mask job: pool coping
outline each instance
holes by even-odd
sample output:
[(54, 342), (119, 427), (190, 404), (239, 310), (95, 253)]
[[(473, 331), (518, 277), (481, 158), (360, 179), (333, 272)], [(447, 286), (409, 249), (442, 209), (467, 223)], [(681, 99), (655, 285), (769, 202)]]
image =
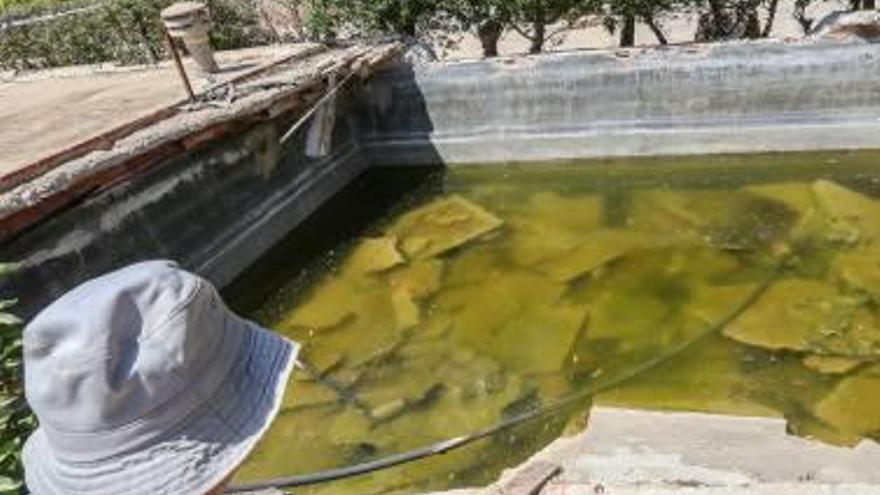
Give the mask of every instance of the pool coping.
[[(837, 447), (790, 435), (786, 430), (786, 420), (776, 417), (749, 417), (689, 412), (668, 412), (597, 406), (592, 409), (586, 431), (579, 434), (558, 439), (521, 465), (504, 472), (498, 482), (488, 487), (437, 492), (432, 495), (483, 495), (519, 494), (568, 495), (591, 493), (622, 494), (677, 494), (700, 495), (791, 494), (864, 495), (880, 493), (880, 472), (872, 468), (880, 457), (880, 444), (864, 441), (856, 447)], [(541, 487), (515, 486), (522, 473), (540, 465), (560, 466), (561, 472)]]

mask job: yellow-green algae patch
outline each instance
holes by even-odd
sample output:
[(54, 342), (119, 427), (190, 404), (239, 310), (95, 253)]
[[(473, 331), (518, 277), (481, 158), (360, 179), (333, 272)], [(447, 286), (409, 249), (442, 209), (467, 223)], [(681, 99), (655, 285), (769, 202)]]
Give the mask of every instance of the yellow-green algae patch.
[(839, 254), (834, 261), (834, 267), (835, 273), (843, 284), (849, 288), (858, 291), (862, 291), (869, 295), (876, 303), (880, 303), (880, 245), (870, 249), (858, 248)]
[(821, 211), (826, 215), (829, 226), (834, 232), (837, 238), (851, 243), (860, 242), (864, 244), (877, 245), (880, 241), (880, 222), (876, 221), (880, 213), (880, 202), (834, 182), (826, 180), (817, 180), (812, 186), (815, 197)]
[(635, 249), (654, 246), (658, 248), (662, 241), (660, 238), (630, 231), (604, 229), (595, 231), (572, 247), (561, 252), (557, 255), (535, 265), (536, 270), (559, 282), (569, 282), (590, 272), (609, 262), (614, 260)]
[[(878, 324), (877, 199), (827, 180), (801, 179), (770, 183), (716, 184), (687, 167), (672, 168), (688, 182), (683, 187), (657, 186), (675, 178), (664, 170), (616, 168), (606, 173), (590, 167), (517, 167), (513, 169), (469, 168), (448, 170), (443, 187), (384, 218), (308, 285), (283, 291), (258, 314), (262, 322), (304, 343), (303, 354), (320, 376), (297, 375), (291, 382), (280, 417), (239, 476), (245, 479), (294, 474), (363, 462), (474, 431), (594, 385), (623, 377), (656, 362), (596, 397), (598, 403), (629, 407), (785, 417), (792, 433), (839, 445), (853, 445), (880, 432), (880, 411), (872, 399), (879, 384), (880, 328)], [(486, 483), (557, 436), (584, 427), (591, 401), (587, 398), (548, 420), (516, 429), (454, 453), (368, 477), (311, 489), (303, 493), (412, 493)], [(758, 293), (758, 297), (726, 325), (718, 325)], [(630, 184), (654, 184), (645, 190)]]
[(358, 275), (380, 272), (394, 267), (404, 262), (404, 258), (397, 250), (397, 239), (393, 237), (383, 237), (364, 239), (356, 245), (343, 267), (343, 271)]
[(861, 298), (842, 295), (835, 286), (821, 281), (801, 279), (786, 279), (775, 283), (755, 306), (724, 329), (724, 335), (740, 342), (770, 349), (802, 351), (846, 357), (880, 357), (880, 331), (875, 313)]
[(873, 366), (854, 375), (844, 378), (828, 396), (819, 401), (815, 408), (816, 416), (841, 431), (857, 435), (880, 435), (880, 394), (877, 393), (880, 388), (880, 366)]
[(460, 196), (454, 195), (436, 201), (404, 215), (389, 228), (389, 232), (399, 237), (402, 250), (408, 258), (427, 258), (441, 254), (500, 227), (503, 221), (476, 204)]
[(797, 212), (788, 207), (785, 203), (743, 190), (735, 191), (697, 191), (685, 193), (676, 191), (642, 193), (636, 197), (635, 207), (637, 213), (629, 222), (634, 229), (657, 232), (671, 239), (678, 238), (682, 241), (701, 241), (725, 249), (750, 249), (768, 245), (785, 237), (798, 218)]
[(845, 374), (855, 369), (868, 361), (860, 359), (856, 359), (836, 356), (808, 355), (803, 360), (804, 365), (808, 368), (822, 373), (831, 374)]
[(809, 183), (775, 183), (751, 186), (745, 189), (750, 193), (768, 200), (782, 203), (792, 210), (800, 215), (804, 215), (816, 206), (812, 190)]
[(442, 260), (435, 260), (431, 259), (412, 262), (390, 274), (389, 281), (392, 289), (402, 291), (408, 294), (413, 298), (418, 299), (423, 299), (432, 295), (440, 289), (444, 268)]

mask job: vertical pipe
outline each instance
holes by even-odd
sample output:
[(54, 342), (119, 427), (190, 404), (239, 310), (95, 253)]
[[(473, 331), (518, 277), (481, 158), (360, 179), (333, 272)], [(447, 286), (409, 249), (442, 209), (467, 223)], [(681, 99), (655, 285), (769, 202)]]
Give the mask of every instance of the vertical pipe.
[(195, 96), (189, 79), (183, 65), (174, 39), (166, 28), (163, 28), (169, 47), (175, 62), (178, 73), (182, 80), (191, 102), (195, 102)]

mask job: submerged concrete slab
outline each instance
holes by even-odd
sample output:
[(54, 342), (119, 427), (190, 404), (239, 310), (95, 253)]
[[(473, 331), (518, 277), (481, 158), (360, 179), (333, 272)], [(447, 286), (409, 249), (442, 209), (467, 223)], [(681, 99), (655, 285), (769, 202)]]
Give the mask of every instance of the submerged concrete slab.
[(837, 447), (788, 435), (784, 419), (725, 416), (697, 413), (669, 413), (597, 407), (592, 410), (587, 431), (574, 437), (559, 439), (521, 466), (504, 473), (498, 484), (483, 490), (458, 490), (457, 495), (495, 494), (519, 472), (535, 463), (554, 463), (562, 466), (562, 472), (539, 493), (552, 495), (595, 493), (618, 494), (698, 494), (703, 495), (780, 494), (880, 494), (880, 445), (866, 440), (854, 448)]

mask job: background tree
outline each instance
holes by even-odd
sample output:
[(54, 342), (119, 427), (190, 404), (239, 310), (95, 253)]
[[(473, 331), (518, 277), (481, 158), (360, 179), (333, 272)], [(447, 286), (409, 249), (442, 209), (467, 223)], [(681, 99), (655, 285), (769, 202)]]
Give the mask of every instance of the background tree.
[[(23, 484), (23, 470), (21, 462), (21, 450), (26, 439), (35, 427), (36, 423), (25, 402), (23, 388), (23, 377), (21, 356), (22, 344), (22, 331), (21, 322), (6, 310), (15, 304), (14, 300), (0, 300), (0, 493), (16, 493)], [(16, 265), (0, 263), (0, 277), (5, 277), (16, 269)]]
[(793, 16), (799, 24), (804, 34), (808, 34), (812, 28), (815, 19), (807, 15), (806, 10), (811, 3), (811, 0), (795, 0), (793, 12)]
[(395, 34), (412, 38), (417, 38), (437, 15), (442, 11), (443, 0), (310, 0), (310, 24), (316, 35), (324, 37), (343, 31), (357, 36)]
[(493, 57), (498, 55), (498, 43), (503, 33), (509, 24), (509, 11), (503, 7), (504, 0), (445, 0), (445, 9), (454, 21), (457, 27), (463, 31), (473, 31), (480, 41), (484, 57)]
[(625, 47), (633, 46), (635, 42), (635, 32), (636, 24), (639, 20), (644, 23), (650, 28), (658, 43), (667, 44), (668, 40), (658, 19), (663, 14), (669, 11), (685, 8), (686, 4), (679, 0), (606, 0), (604, 25), (613, 34), (619, 30), (620, 34), (619, 45)]
[[(510, 26), (530, 42), (529, 53), (539, 53), (543, 51), (546, 42), (552, 38), (568, 30), (577, 19), (586, 14), (595, 14), (599, 9), (600, 5), (597, 0), (506, 0), (499, 3), (504, 12), (505, 18), (509, 19)], [(551, 32), (547, 29), (552, 25), (556, 26)]]
[[(698, 0), (695, 5), (701, 13), (698, 19), (697, 31), (695, 35), (695, 41), (710, 41), (736, 39), (751, 39), (767, 37), (771, 34), (779, 4), (779, 0)], [(761, 18), (766, 20), (761, 25)]]

